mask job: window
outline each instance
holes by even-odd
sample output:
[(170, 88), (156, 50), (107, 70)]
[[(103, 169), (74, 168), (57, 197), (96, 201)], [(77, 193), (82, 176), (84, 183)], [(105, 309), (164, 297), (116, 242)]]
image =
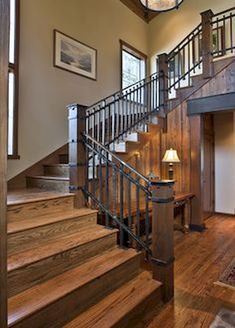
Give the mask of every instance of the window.
[(19, 51), (19, 0), (10, 0), (10, 26), (9, 49), (9, 63), (8, 86), (8, 157), (14, 159), (18, 158), (18, 124), (17, 120), (18, 100), (18, 73)]
[(134, 48), (123, 41), (120, 41), (121, 45), (121, 88), (123, 89), (129, 86), (138, 82), (146, 77), (146, 66), (147, 56), (143, 54), (139, 51)]

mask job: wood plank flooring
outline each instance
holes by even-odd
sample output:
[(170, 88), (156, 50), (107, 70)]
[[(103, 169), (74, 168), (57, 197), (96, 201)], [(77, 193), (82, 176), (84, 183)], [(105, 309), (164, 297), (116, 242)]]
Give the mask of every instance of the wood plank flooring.
[(220, 308), (224, 307), (235, 311), (235, 291), (228, 288), (221, 287), (213, 284), (230, 263), (235, 256), (235, 216), (216, 215), (206, 221), (207, 230), (202, 233), (191, 233), (178, 239), (175, 249), (176, 260), (175, 267), (175, 299), (160, 310), (156, 310), (153, 319), (143, 318), (135, 328), (143, 327), (152, 328), (208, 328), (216, 315)]

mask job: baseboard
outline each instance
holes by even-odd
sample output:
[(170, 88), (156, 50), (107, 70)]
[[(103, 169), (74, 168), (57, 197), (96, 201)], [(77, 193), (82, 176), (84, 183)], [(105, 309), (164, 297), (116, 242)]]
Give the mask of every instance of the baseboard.
[(231, 216), (235, 217), (235, 214), (232, 214), (220, 212), (215, 212), (214, 215), (219, 215), (228, 216), (232, 217)]
[(200, 225), (190, 224), (189, 227), (191, 231), (202, 232), (206, 230), (206, 225), (204, 224)]

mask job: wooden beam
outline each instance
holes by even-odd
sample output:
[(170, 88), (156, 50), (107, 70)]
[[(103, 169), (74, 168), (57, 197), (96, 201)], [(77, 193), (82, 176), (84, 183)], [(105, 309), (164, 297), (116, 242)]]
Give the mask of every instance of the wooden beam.
[(212, 11), (208, 10), (202, 13), (201, 12), (202, 24), (202, 40), (201, 45), (202, 57), (203, 73), (203, 77), (205, 78), (209, 78), (213, 77), (214, 72), (213, 65), (213, 53), (212, 55), (213, 50), (212, 33), (213, 35), (212, 19), (214, 15)]
[(235, 92), (231, 92), (233, 93), (222, 94), (213, 96), (204, 97), (196, 99), (189, 100), (187, 103), (187, 107), (188, 115), (196, 115), (205, 113), (209, 113), (222, 111), (235, 110)]
[(139, 0), (119, 0), (125, 5), (133, 12), (141, 18), (148, 23), (159, 14), (159, 13), (147, 10), (140, 2)]
[(7, 221), (6, 214), (7, 206), (6, 202), (7, 196), (7, 180), (6, 176), (7, 172), (7, 98), (8, 76), (8, 55), (9, 33), (9, 0), (0, 0), (0, 141), (1, 139), (0, 146), (0, 324), (1, 328), (7, 328)]

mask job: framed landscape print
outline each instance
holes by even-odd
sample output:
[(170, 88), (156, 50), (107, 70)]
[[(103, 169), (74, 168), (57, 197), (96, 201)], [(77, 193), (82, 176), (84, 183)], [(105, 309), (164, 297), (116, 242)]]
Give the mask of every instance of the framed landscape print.
[(54, 66), (67, 71), (95, 80), (97, 79), (97, 50), (73, 38), (72, 38), (57, 30), (54, 30)]

